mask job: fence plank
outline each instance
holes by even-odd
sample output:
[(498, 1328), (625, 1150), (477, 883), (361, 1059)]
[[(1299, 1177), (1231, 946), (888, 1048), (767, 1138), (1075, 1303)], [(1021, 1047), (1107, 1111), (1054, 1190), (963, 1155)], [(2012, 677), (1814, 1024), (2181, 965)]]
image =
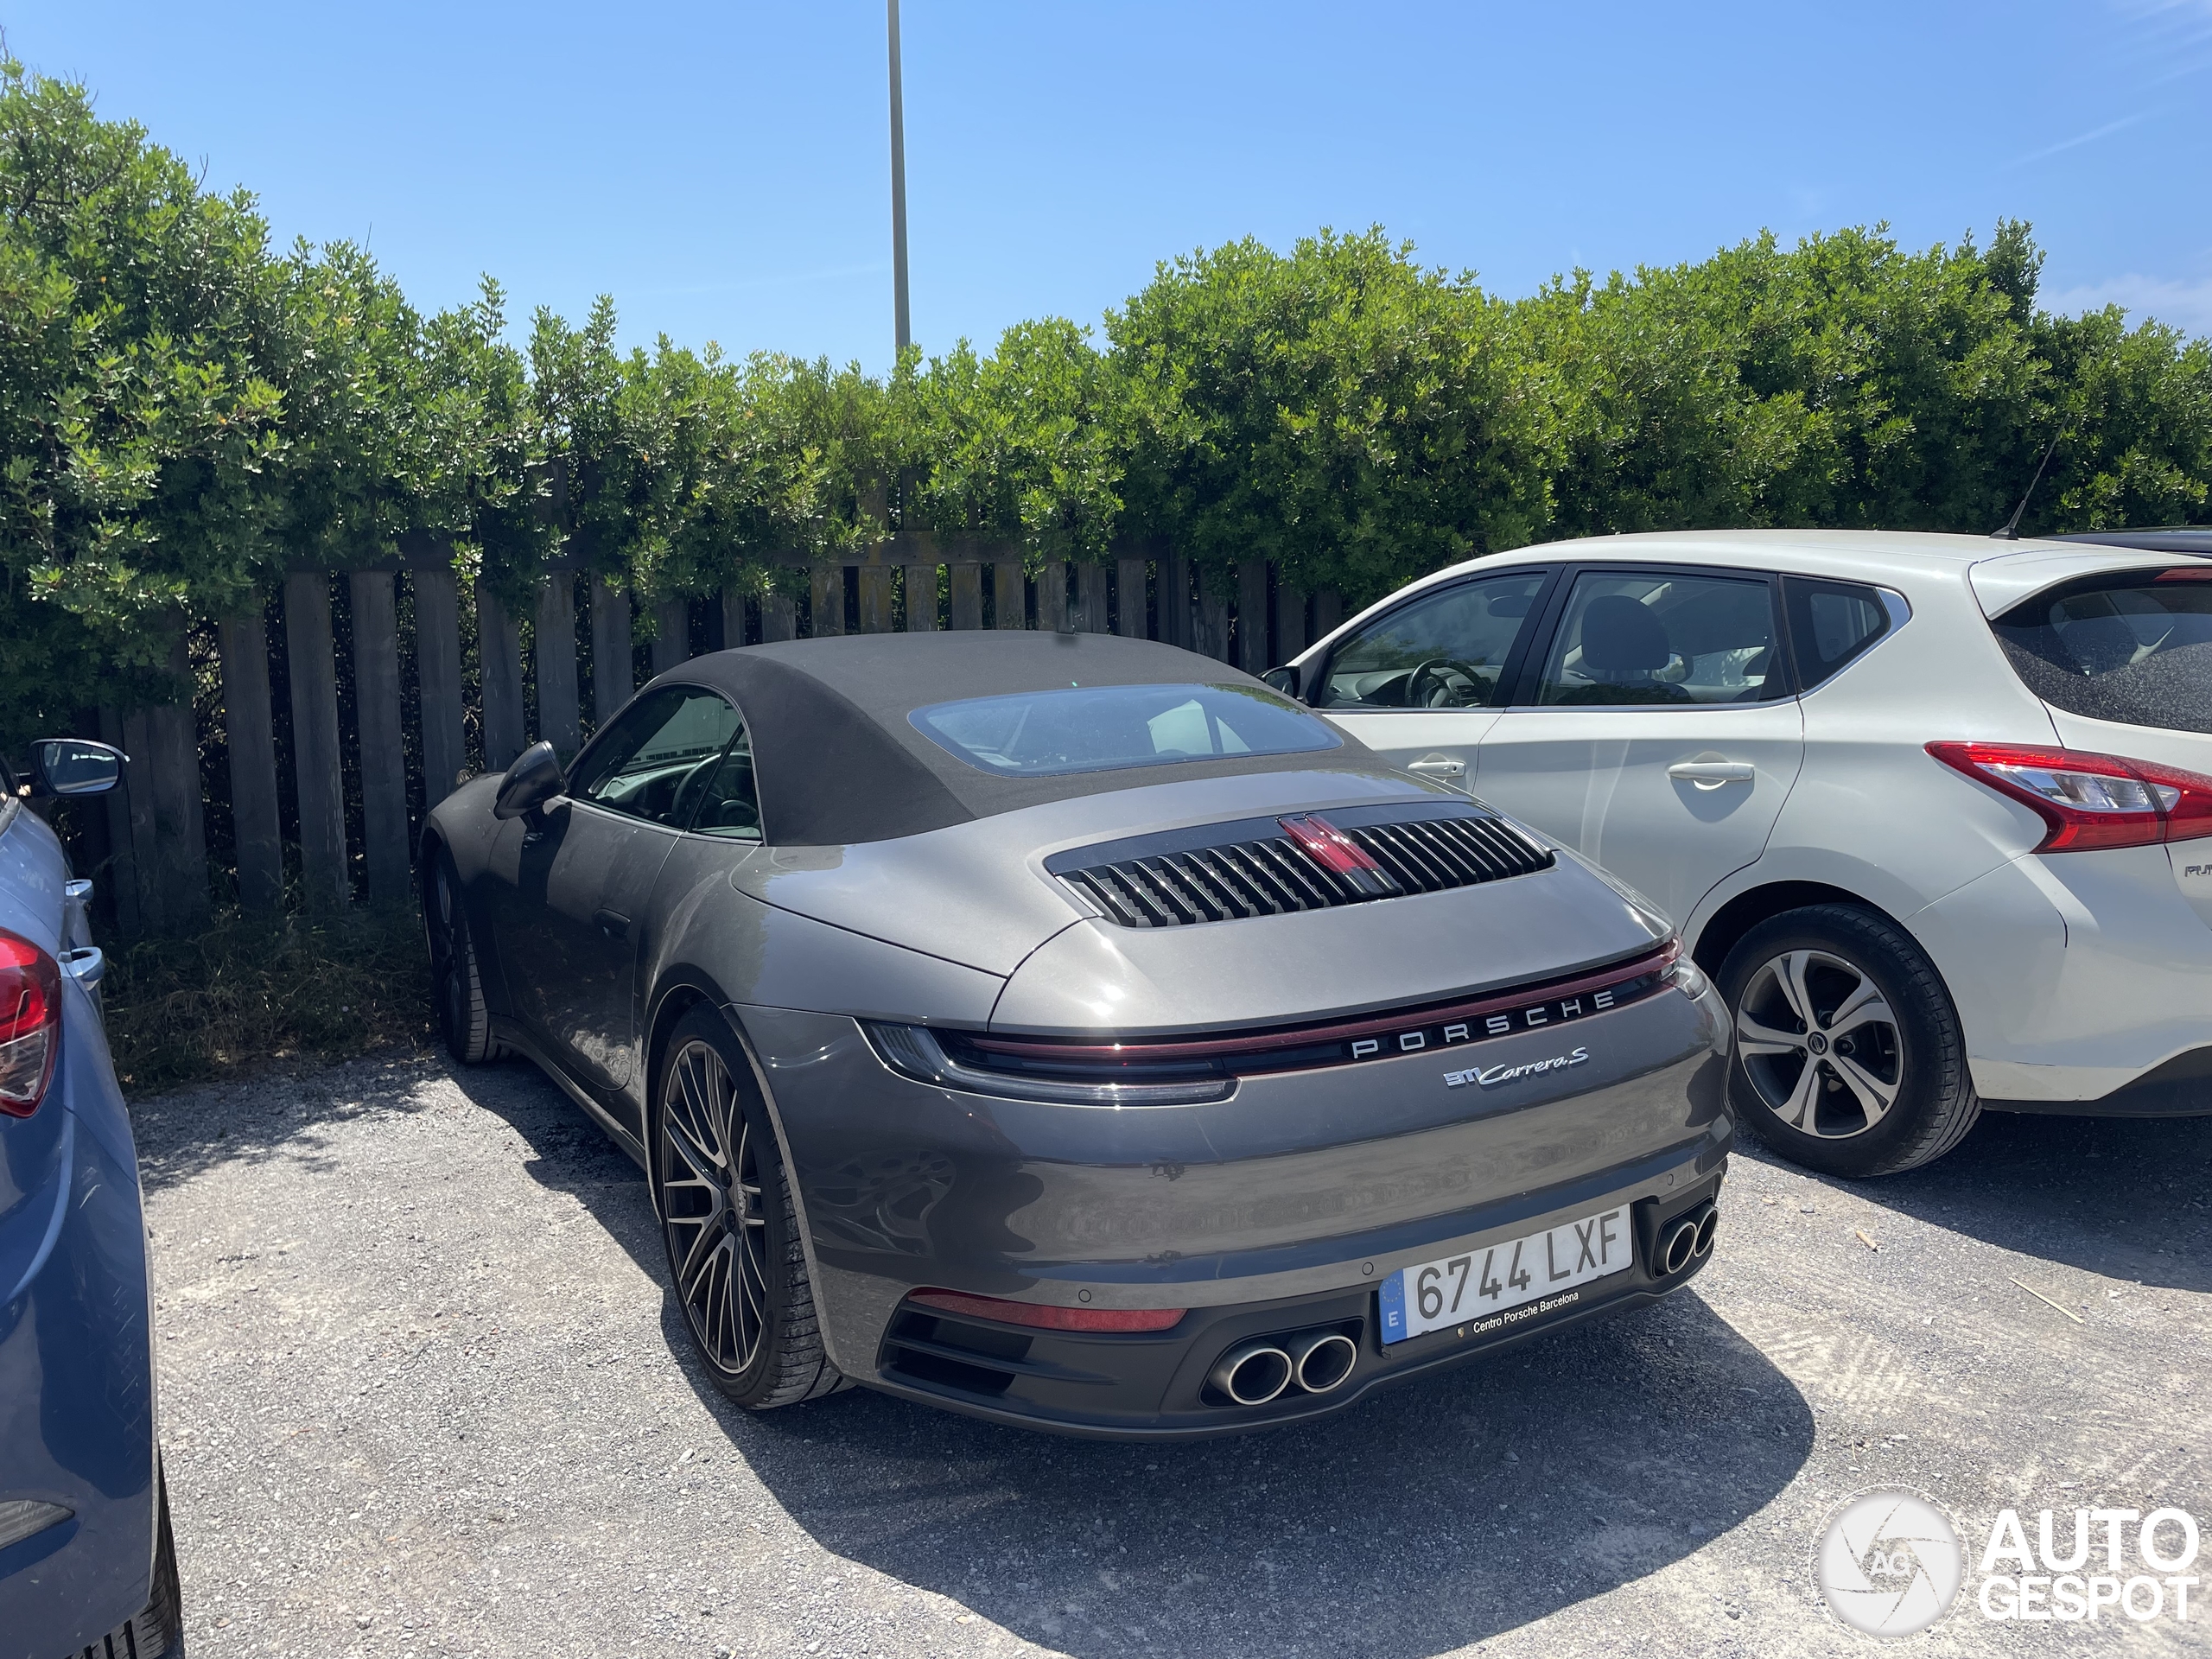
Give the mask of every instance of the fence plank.
[(909, 563), (904, 566), (906, 631), (912, 632), (935, 632), (940, 628), (938, 607), (939, 564), (933, 563)]
[(746, 596), (741, 588), (724, 588), (720, 594), (723, 649), (741, 648), (747, 644), (747, 626)]
[(1303, 652), (1308, 642), (1306, 630), (1306, 594), (1304, 591), (1278, 584), (1274, 598), (1274, 645), (1273, 652), (1274, 663), (1287, 663)]
[(264, 617), (259, 612), (218, 624), (238, 897), (248, 910), (272, 911), (283, 908), (283, 871), (267, 638)]
[[(125, 716), (115, 709), (104, 708), (99, 712), (101, 741), (124, 752), (126, 759), (122, 784), (105, 798), (109, 834), (110, 865), (99, 879), (111, 899), (117, 930), (126, 936), (138, 933), (146, 927), (143, 907), (131, 779), (132, 769), (148, 763), (128, 759), (143, 749), (135, 749)], [(150, 836), (151, 820), (149, 810), (146, 827)]]
[(1085, 562), (1077, 566), (1078, 605), (1077, 631), (1103, 633), (1109, 631), (1108, 573), (1104, 564), (1094, 562)]
[(364, 817), (364, 855), (368, 892), (372, 901), (397, 904), (408, 899), (411, 887), (405, 762), (402, 728), (394, 575), (389, 571), (350, 572), (355, 702)]
[(1188, 558), (1178, 553), (1167, 552), (1158, 560), (1156, 573), (1156, 607), (1158, 617), (1158, 637), (1163, 643), (1190, 650), (1193, 642), (1193, 621), (1191, 598), (1191, 567)]
[(1122, 556), (1116, 561), (1116, 601), (1113, 632), (1124, 637), (1144, 638), (1148, 634), (1147, 592), (1147, 561), (1141, 556)]
[(591, 585), (592, 656), (595, 725), (602, 728), (633, 696), (632, 634), (629, 596), (626, 591), (615, 589), (594, 574)]
[(165, 896), (165, 925), (179, 928), (204, 918), (210, 907), (199, 737), (191, 689), (193, 682), (186, 639), (181, 632), (172, 639), (168, 665), (172, 678), (184, 688), (183, 701), (156, 705), (149, 713), (154, 760), (156, 842)]
[(1341, 595), (1334, 589), (1323, 589), (1314, 594), (1313, 640), (1316, 641), (1324, 639), (1341, 625), (1344, 614)]
[(982, 628), (982, 607), (981, 565), (971, 560), (952, 562), (950, 567), (949, 625), (952, 630), (974, 630)]
[(322, 572), (293, 572), (285, 582), (285, 619), (296, 778), (301, 825), (303, 888), (310, 909), (343, 909), (350, 899), (335, 678), (335, 654), (328, 576)]
[(842, 565), (817, 565), (811, 569), (811, 635), (816, 638), (842, 636), (844, 630), (844, 589)]
[(1049, 561), (1043, 565), (1037, 579), (1037, 624), (1039, 630), (1063, 632), (1071, 632), (1068, 589), (1070, 575), (1069, 566), (1065, 561)]
[(551, 742), (564, 764), (581, 747), (581, 709), (575, 633), (574, 573), (564, 569), (549, 572), (538, 594), (534, 635), (539, 738)]
[(995, 627), (999, 630), (1023, 630), (1028, 627), (1027, 581), (1023, 564), (1017, 560), (1002, 558), (993, 565)]
[(861, 564), (858, 573), (859, 630), (865, 634), (892, 632), (893, 601), (893, 566), (879, 561)]
[(761, 635), (763, 643), (786, 641), (797, 639), (797, 605), (794, 597), (787, 591), (775, 590), (764, 596), (761, 605)]
[(504, 772), (527, 746), (518, 629), (501, 601), (487, 583), (479, 580), (475, 591), (478, 618), (480, 679), (484, 751), (486, 771)]
[(435, 806), (456, 787), (467, 763), (459, 627), (457, 577), (449, 567), (411, 569), (409, 578), (414, 607), (425, 808)]
[(655, 633), (650, 650), (652, 671), (657, 676), (676, 667), (690, 658), (688, 605), (681, 600), (664, 601), (654, 607)]
[(1268, 613), (1266, 562), (1249, 559), (1237, 565), (1236, 666), (1256, 676), (1268, 667)]
[(1200, 653), (1226, 663), (1230, 655), (1230, 621), (1227, 599), (1207, 584), (1201, 575), (1198, 604), (1193, 629), (1193, 649)]

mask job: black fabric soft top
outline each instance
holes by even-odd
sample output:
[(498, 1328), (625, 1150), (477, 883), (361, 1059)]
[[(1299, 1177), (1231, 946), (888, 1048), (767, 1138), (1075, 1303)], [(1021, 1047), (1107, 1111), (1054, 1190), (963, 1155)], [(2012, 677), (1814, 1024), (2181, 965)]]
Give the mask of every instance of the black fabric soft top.
[(1265, 689), (1258, 680), (1208, 658), (1158, 643), (1100, 634), (965, 632), (849, 636), (749, 646), (695, 658), (656, 679), (654, 684), (700, 683), (731, 697), (745, 718), (752, 745), (764, 838), (773, 845), (837, 845), (893, 839), (1047, 802), (1192, 778), (1298, 770), (1375, 771), (1382, 762), (1353, 738), (1326, 752), (1266, 756), (1205, 757), (1160, 766), (1034, 777), (995, 776), (964, 763), (918, 732), (908, 720), (912, 710), (940, 702), (1069, 687), (1193, 683)]

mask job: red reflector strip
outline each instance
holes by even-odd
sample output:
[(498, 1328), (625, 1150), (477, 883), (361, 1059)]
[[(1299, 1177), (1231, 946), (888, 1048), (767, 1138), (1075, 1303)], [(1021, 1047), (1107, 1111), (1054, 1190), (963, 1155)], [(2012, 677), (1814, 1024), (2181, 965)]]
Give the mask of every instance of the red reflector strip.
[(2159, 582), (2212, 582), (2212, 565), (2203, 568), (2186, 568), (2169, 569), (2160, 573), (2154, 580)]
[(910, 1304), (1002, 1323), (1041, 1329), (1100, 1332), (1159, 1332), (1172, 1328), (1185, 1317), (1185, 1309), (1128, 1309), (1070, 1307), (1013, 1301), (931, 1288), (913, 1291), (907, 1299)]

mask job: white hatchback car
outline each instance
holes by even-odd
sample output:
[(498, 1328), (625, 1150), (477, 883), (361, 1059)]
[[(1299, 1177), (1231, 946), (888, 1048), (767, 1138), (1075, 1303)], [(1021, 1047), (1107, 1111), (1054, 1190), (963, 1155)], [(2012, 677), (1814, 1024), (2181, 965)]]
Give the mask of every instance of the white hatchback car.
[(1721, 984), (1737, 1024), (1732, 1092), (1739, 1116), (1779, 1152), (1824, 1172), (1863, 1177), (1912, 1168), (1955, 1147), (1983, 1109), (2159, 1116), (2212, 1109), (2212, 561), (2116, 547), (1899, 533), (1749, 531), (1625, 536), (1543, 545), (1459, 565), (1414, 583), (1349, 621), (1269, 677), (1400, 765), (1469, 791), (1604, 867), (1676, 920), (1696, 961)]

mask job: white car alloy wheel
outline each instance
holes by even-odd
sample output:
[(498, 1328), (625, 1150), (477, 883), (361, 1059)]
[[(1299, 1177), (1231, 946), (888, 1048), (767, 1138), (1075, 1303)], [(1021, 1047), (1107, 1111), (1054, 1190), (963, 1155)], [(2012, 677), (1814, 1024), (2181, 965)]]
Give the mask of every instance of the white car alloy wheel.
[(1896, 1103), (1904, 1081), (1904, 1045), (1895, 1015), (1874, 980), (1849, 960), (1828, 951), (1801, 948), (1773, 956), (1757, 968), (1745, 985), (1735, 1015), (1736, 1042), (1744, 1075), (1767, 1109), (1783, 1123), (1807, 1135), (1837, 1140), (1863, 1134), (1880, 1124)]

